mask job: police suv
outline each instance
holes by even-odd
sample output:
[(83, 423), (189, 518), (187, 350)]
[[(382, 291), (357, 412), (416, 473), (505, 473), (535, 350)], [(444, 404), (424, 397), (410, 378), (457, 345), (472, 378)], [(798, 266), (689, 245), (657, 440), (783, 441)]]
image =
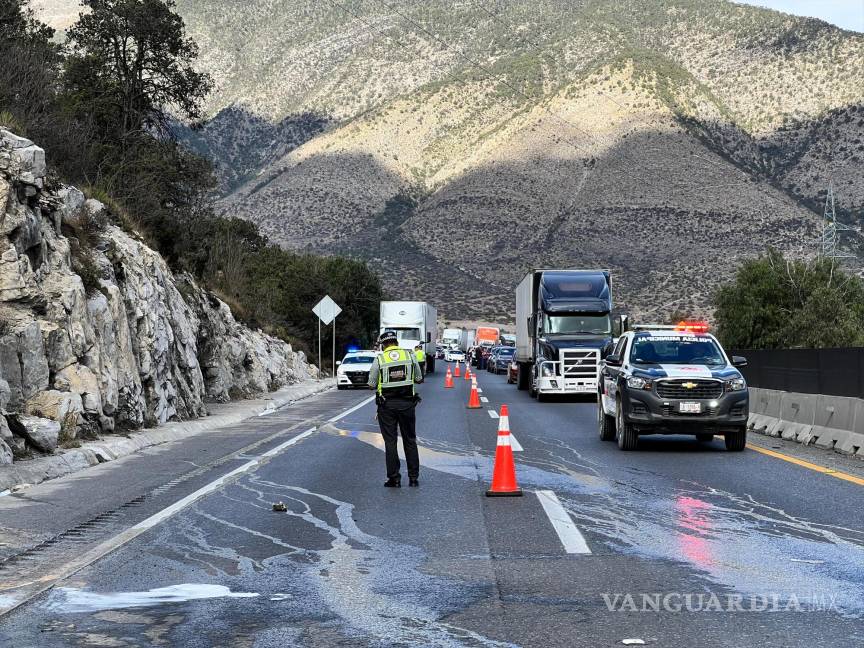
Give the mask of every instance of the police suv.
[(734, 356), (730, 359), (716, 339), (707, 332), (707, 325), (692, 325), (639, 327), (623, 334), (600, 366), (598, 408), (599, 433), (602, 440), (616, 440), (621, 450), (637, 449), (639, 435), (656, 434), (694, 434), (699, 441), (711, 441), (714, 435), (724, 435), (727, 450), (742, 451), (746, 444), (746, 428), (749, 410), (749, 396), (746, 382), (737, 368), (746, 365), (746, 358)]

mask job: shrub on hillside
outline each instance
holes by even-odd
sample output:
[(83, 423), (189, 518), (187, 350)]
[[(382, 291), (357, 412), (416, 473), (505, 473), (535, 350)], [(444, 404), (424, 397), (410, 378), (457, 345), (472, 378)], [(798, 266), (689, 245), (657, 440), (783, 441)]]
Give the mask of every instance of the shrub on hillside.
[(715, 297), (718, 336), (728, 348), (747, 349), (846, 347), (864, 345), (864, 282), (856, 276), (844, 272), (835, 260), (820, 258), (808, 261), (786, 259), (779, 252), (771, 250), (765, 256), (743, 263), (733, 281), (719, 289)]

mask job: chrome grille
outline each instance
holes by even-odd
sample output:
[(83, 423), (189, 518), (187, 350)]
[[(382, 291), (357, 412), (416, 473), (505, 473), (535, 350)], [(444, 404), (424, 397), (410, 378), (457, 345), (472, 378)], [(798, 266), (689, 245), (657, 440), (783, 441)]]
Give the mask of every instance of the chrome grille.
[(723, 393), (723, 385), (721, 381), (710, 379), (686, 379), (664, 380), (657, 382), (657, 393), (662, 398), (685, 400), (713, 399), (721, 397)]
[(594, 349), (561, 349), (560, 354), (565, 378), (594, 379), (597, 377), (598, 366), (600, 358), (600, 354), (598, 350)]

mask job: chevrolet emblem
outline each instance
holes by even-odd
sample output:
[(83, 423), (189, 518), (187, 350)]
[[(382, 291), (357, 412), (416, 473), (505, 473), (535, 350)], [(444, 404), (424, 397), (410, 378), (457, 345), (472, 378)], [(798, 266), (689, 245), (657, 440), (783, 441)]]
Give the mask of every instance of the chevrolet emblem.
[(691, 382), (684, 382), (686, 383), (682, 383), (682, 387), (686, 388), (687, 389), (693, 389), (699, 386), (695, 383)]

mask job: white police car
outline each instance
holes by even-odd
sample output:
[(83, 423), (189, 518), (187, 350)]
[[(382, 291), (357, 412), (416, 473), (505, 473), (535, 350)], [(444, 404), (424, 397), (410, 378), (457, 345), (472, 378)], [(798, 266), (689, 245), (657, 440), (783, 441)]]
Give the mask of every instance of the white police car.
[(340, 363), (339, 361), (336, 374), (337, 380), (337, 388), (341, 390), (353, 387), (359, 387), (366, 388), (372, 365), (376, 357), (375, 352), (370, 350), (361, 350), (348, 352)]
[(657, 434), (693, 434), (701, 441), (710, 441), (714, 435), (723, 435), (727, 450), (739, 451), (745, 448), (749, 403), (749, 396), (746, 382), (737, 367), (746, 366), (746, 358), (728, 357), (719, 342), (707, 332), (707, 326), (699, 324), (665, 328), (654, 327), (625, 332), (618, 340), (613, 351), (601, 364), (600, 371), (598, 406), (598, 421), (601, 440), (616, 439), (621, 450), (635, 450), (640, 435)]

